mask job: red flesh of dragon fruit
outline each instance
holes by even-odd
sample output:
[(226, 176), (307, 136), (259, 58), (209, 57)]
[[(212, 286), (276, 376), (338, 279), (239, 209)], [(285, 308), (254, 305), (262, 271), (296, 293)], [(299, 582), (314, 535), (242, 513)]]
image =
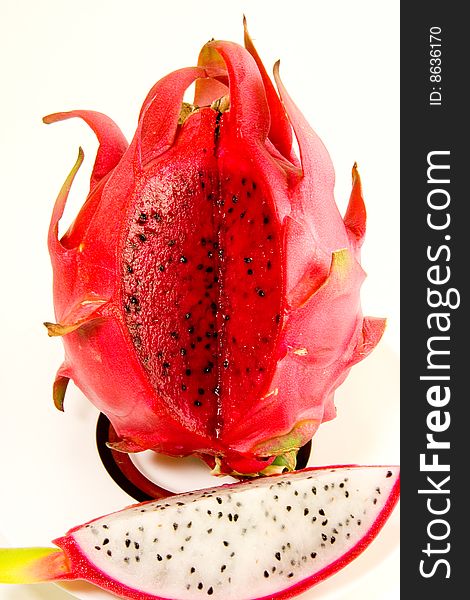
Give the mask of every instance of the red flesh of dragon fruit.
[(137, 600), (191, 600), (210, 597), (223, 600), (279, 599), (292, 597), (330, 576), (346, 565), (365, 549), (381, 529), (399, 498), (399, 471), (397, 467), (375, 466), (369, 467), (348, 466), (311, 469), (183, 494), (162, 500), (135, 505), (72, 529), (54, 542), (62, 549), (0, 549), (0, 583), (30, 583), (54, 580), (85, 579), (121, 597)]
[[(80, 110), (48, 116), (46, 123), (80, 116), (94, 129), (100, 143), (86, 202), (68, 231), (58, 240), (58, 227), (72, 182), (83, 158), (82, 153), (57, 199), (50, 226), (49, 245), (54, 274), (54, 299), (57, 324), (47, 323), (50, 335), (63, 335), (65, 358), (54, 384), (54, 400), (60, 409), (69, 378), (110, 420), (121, 441), (114, 445), (122, 451), (151, 450), (177, 456), (193, 454), (203, 457), (217, 472), (258, 473), (274, 462), (293, 467), (292, 457), (313, 435), (321, 422), (335, 417), (333, 394), (352, 367), (372, 350), (382, 335), (385, 321), (362, 316), (359, 291), (365, 275), (358, 260), (365, 229), (365, 213), (358, 170), (353, 167), (353, 187), (345, 218), (340, 216), (333, 197), (334, 173), (327, 151), (286, 92), (275, 65), (276, 92), (246, 31), (245, 48), (231, 42), (211, 41), (201, 51), (198, 66), (175, 71), (156, 83), (143, 104), (136, 133), (129, 147), (115, 123), (100, 113)], [(196, 81), (195, 105), (182, 104), (184, 91)], [(292, 149), (292, 128), (300, 150), (300, 162)]]

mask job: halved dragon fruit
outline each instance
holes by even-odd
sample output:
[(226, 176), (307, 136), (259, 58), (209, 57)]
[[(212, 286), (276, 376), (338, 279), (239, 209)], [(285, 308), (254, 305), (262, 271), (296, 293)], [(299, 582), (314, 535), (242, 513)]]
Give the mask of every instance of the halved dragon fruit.
[[(368, 355), (382, 335), (385, 321), (362, 316), (359, 290), (365, 275), (358, 260), (365, 229), (365, 212), (358, 169), (354, 166), (352, 194), (343, 220), (333, 198), (334, 172), (328, 153), (284, 89), (277, 64), (274, 71), (279, 96), (270, 80), (246, 31), (245, 48), (231, 42), (211, 41), (201, 51), (198, 66), (178, 70), (159, 81), (148, 94), (141, 111), (137, 131), (129, 147), (116, 125), (102, 114), (90, 111), (59, 112), (44, 119), (48, 123), (79, 116), (93, 128), (100, 142), (88, 196), (81, 211), (66, 233), (58, 240), (58, 225), (75, 175), (83, 159), (82, 151), (57, 200), (48, 235), (54, 275), (54, 300), (57, 323), (47, 323), (49, 334), (63, 336), (65, 359), (54, 384), (55, 405), (61, 409), (70, 378), (111, 422), (119, 438), (114, 447), (127, 453), (149, 449), (175, 456), (198, 454), (218, 473), (256, 473), (277, 468), (294, 468), (296, 451), (309, 441), (321, 423), (335, 416), (333, 396), (353, 365)], [(183, 103), (183, 92), (196, 81), (194, 105)], [(292, 128), (300, 149), (300, 161), (292, 149)]]
[(336, 572), (363, 551), (382, 527), (396, 503), (399, 495), (399, 468), (386, 466), (316, 468), (188, 493), (161, 500), (138, 504), (74, 528), (54, 542), (62, 549), (0, 549), (0, 581), (7, 583), (29, 583), (54, 580), (85, 579), (123, 598), (139, 600), (192, 600), (209, 597), (222, 600), (241, 600), (287, 598), (292, 597)]

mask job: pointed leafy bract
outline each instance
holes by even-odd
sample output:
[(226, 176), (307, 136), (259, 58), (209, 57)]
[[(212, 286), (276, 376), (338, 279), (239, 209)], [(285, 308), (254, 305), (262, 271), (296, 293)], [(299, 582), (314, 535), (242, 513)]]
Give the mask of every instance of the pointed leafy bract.
[[(366, 218), (358, 171), (354, 166), (351, 199), (343, 222), (333, 198), (334, 172), (328, 152), (283, 87), (277, 64), (274, 74), (279, 96), (246, 30), (246, 49), (232, 42), (212, 40), (202, 48), (197, 66), (177, 70), (156, 83), (143, 103), (134, 137), (129, 147), (113, 122), (97, 112), (75, 111), (49, 116), (47, 122), (78, 116), (96, 131), (100, 144), (89, 196), (68, 231), (59, 240), (58, 227), (72, 182), (83, 158), (82, 152), (56, 201), (48, 237), (54, 273), (55, 323), (47, 323), (49, 334), (62, 336), (66, 358), (54, 385), (54, 403), (61, 409), (69, 378), (109, 418), (117, 435), (112, 447), (122, 451), (153, 450), (175, 456), (194, 454), (204, 459), (216, 473), (253, 474), (295, 464), (292, 457), (312, 436), (323, 421), (334, 417), (334, 392), (354, 364), (366, 356), (377, 343), (383, 330), (383, 321), (362, 317), (359, 291), (365, 275), (359, 262)], [(186, 89), (195, 83), (194, 103), (183, 102)], [(300, 156), (296, 158), (291, 135), (297, 138)]]

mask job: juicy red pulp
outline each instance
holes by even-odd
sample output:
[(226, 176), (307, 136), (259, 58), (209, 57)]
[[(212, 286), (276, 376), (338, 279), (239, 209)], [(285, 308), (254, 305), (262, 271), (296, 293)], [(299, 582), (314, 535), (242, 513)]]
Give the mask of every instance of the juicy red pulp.
[(224, 121), (224, 115), (211, 109), (203, 109), (189, 117), (180, 129), (174, 145), (162, 158), (146, 166), (144, 177), (133, 195), (123, 250), (123, 276), (122, 301), (126, 324), (139, 359), (156, 393), (191, 431), (217, 438), (230, 437), (230, 426), (240, 421), (252, 405), (268, 392), (277, 358), (275, 349), (282, 322), (283, 269), (280, 228), (271, 193), (253, 170), (250, 161)]

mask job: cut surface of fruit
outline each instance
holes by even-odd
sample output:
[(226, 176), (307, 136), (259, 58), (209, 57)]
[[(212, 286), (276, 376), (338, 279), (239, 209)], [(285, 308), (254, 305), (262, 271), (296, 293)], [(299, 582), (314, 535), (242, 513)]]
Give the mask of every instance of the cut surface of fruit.
[[(285, 598), (292, 597), (331, 575), (351, 561), (374, 539), (395, 506), (399, 495), (399, 468), (386, 466), (336, 466), (311, 469), (177, 495), (161, 500), (138, 504), (75, 528), (54, 542), (64, 551), (69, 571), (65, 574), (58, 572), (55, 579), (85, 579), (122, 597), (139, 600), (164, 599), (192, 600), (209, 597), (226, 600), (251, 600), (257, 598)], [(8, 580), (8, 573), (0, 573), (0, 580)]]

